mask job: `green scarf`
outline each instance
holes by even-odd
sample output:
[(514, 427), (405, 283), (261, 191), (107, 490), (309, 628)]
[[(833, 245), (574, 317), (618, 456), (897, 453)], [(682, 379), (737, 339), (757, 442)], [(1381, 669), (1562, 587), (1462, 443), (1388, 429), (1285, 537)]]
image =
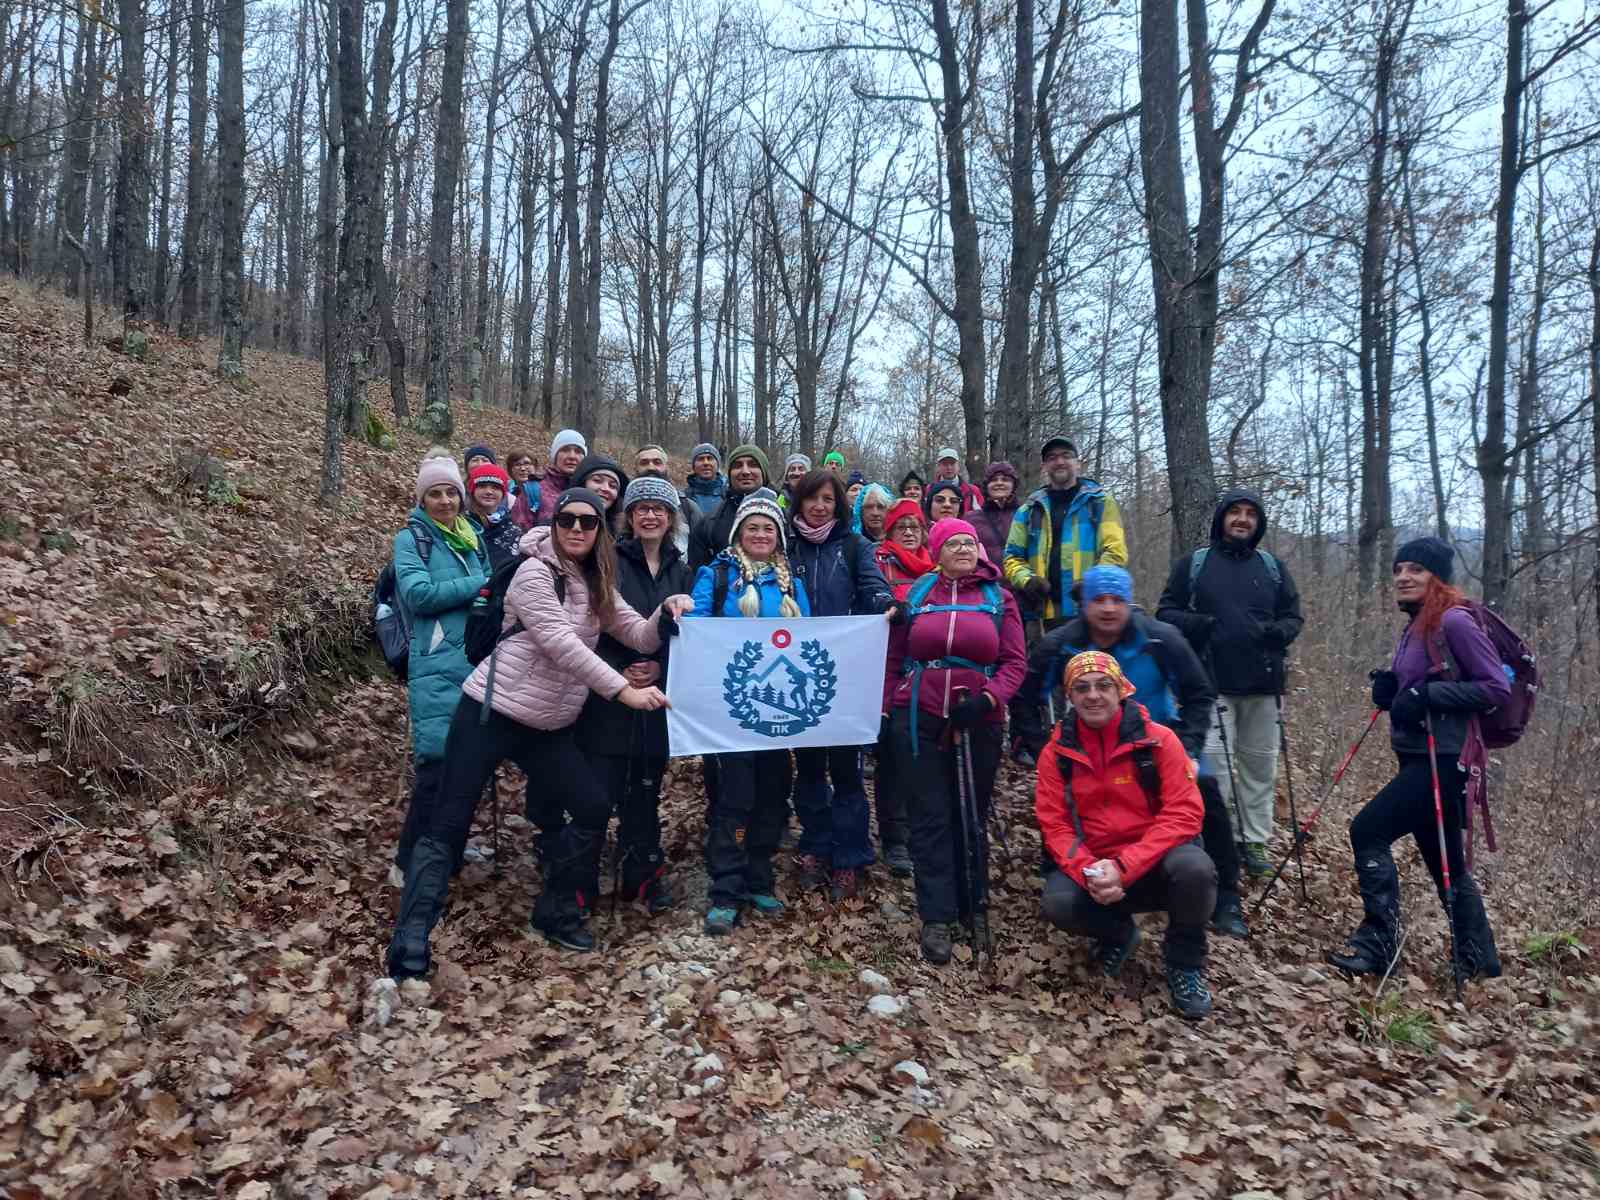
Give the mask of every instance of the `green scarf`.
[(479, 539), (469, 520), (459, 512), (452, 525), (447, 527), (424, 514), (431, 525), (438, 530), (447, 544), (458, 553), (464, 556), (476, 554), (479, 547)]

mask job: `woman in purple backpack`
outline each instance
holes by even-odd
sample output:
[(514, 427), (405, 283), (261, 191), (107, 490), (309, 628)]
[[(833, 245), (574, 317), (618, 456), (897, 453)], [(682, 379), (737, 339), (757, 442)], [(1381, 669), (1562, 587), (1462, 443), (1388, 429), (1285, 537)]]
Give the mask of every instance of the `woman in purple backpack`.
[[(1511, 684), (1494, 646), (1452, 585), (1454, 550), (1439, 538), (1423, 537), (1400, 546), (1393, 563), (1393, 584), (1398, 607), (1410, 616), (1388, 669), (1372, 673), (1372, 702), (1390, 713), (1391, 742), (1398, 759), (1398, 773), (1354, 818), (1349, 832), (1365, 916), (1342, 950), (1327, 955), (1331, 964), (1353, 974), (1385, 974), (1398, 957), (1400, 888), (1390, 845), (1404, 836), (1412, 836), (1443, 900), (1445, 883), (1434, 799), (1435, 761), (1453, 905), (1455, 970), (1459, 980), (1500, 976), (1501, 968), (1480, 890), (1467, 870), (1462, 834), (1468, 774), (1459, 761), (1476, 735), (1474, 717), (1506, 703), (1511, 698)], [(1450, 671), (1434, 665), (1442, 657), (1454, 665)]]

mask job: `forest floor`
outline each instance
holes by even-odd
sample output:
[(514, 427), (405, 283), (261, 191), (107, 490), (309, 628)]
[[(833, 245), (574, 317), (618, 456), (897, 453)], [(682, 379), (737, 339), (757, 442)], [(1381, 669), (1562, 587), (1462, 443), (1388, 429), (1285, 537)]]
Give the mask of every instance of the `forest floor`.
[[(664, 792), (667, 845), (682, 908), (657, 918), (599, 903), (600, 953), (580, 957), (522, 937), (537, 878), (516, 782), (502, 778), (503, 831), (497, 861), (467, 866), (435, 941), (436, 979), (409, 985), (384, 1024), (373, 991), (398, 894), (384, 882), (405, 791), (405, 698), (365, 647), (367, 593), (406, 508), (422, 441), (401, 429), (396, 450), (346, 447), (347, 500), (316, 507), (322, 390), (319, 363), (251, 352), (243, 389), (214, 378), (215, 345), (155, 336), (149, 362), (79, 343), (77, 313), (56, 296), (0, 285), (0, 461), (10, 485), (0, 527), (0, 1190), (11, 1197), (735, 1196), (1008, 1197), (1600, 1196), (1600, 981), (1596, 929), (1545, 929), (1536, 871), (1484, 870), (1507, 974), (1454, 1003), (1444, 978), (1443, 922), (1408, 850), (1406, 967), (1383, 986), (1345, 980), (1320, 960), (1359, 914), (1341, 830), (1385, 758), (1370, 747), (1307, 849), (1308, 904), (1286, 879), (1255, 922), (1252, 941), (1213, 943), (1214, 1017), (1191, 1025), (1170, 1013), (1154, 936), (1114, 987), (1093, 978), (1086, 949), (1039, 921), (1029, 778), (1008, 764), (996, 796), (1014, 857), (995, 864), (996, 972), (920, 962), (911, 887), (874, 870), (864, 898), (838, 906), (802, 897), (782, 920), (717, 940), (701, 936), (699, 769), (679, 762)], [(544, 448), (544, 434), (518, 417), (461, 409), (458, 439)], [(1345, 730), (1308, 714), (1291, 727), (1302, 746), (1301, 804)], [(867, 1011), (879, 989), (900, 1002), (892, 1016)]]

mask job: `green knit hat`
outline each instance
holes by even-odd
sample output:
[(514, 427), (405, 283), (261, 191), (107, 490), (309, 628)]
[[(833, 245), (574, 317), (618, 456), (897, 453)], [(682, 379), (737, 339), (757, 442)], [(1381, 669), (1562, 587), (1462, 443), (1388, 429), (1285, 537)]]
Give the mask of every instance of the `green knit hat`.
[(843, 455), (837, 451), (832, 451), (824, 456), (823, 461), (824, 467), (835, 462), (841, 467), (846, 466), (846, 461)]
[(771, 477), (770, 466), (766, 455), (759, 447), (752, 445), (741, 445), (735, 447), (729, 454), (727, 461), (730, 467), (734, 461), (743, 456), (752, 457), (759, 465), (762, 475), (764, 484), (771, 486)]

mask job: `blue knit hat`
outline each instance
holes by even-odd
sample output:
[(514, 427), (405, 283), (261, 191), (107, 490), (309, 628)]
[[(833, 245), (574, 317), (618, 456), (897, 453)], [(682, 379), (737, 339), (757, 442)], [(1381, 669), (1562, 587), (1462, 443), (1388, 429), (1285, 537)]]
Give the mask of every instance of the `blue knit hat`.
[(1133, 596), (1132, 576), (1123, 568), (1115, 565), (1098, 565), (1086, 571), (1081, 581), (1082, 596), (1086, 602), (1101, 596), (1111, 595), (1131, 604)]

